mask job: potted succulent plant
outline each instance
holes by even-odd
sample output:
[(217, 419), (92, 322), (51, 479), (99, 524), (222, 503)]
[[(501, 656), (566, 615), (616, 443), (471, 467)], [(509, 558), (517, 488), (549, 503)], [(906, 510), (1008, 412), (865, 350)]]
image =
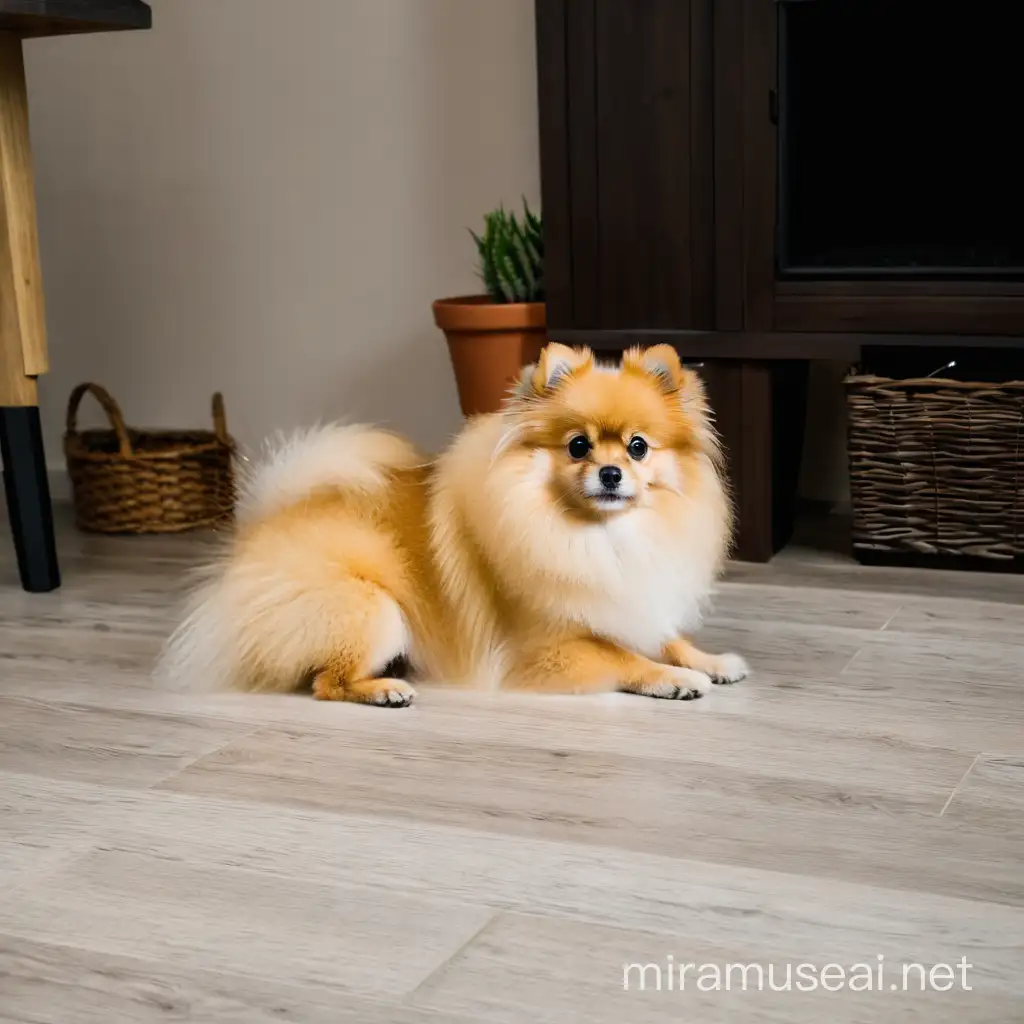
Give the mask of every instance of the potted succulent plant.
[(524, 198), (522, 219), (500, 207), (486, 215), (482, 234), (471, 232), (479, 253), (479, 274), (486, 290), (485, 294), (446, 298), (433, 302), (434, 323), (445, 332), (463, 413), (466, 417), (497, 410), (521, 367), (536, 360), (546, 340), (543, 272), (544, 256), (542, 218), (532, 212)]

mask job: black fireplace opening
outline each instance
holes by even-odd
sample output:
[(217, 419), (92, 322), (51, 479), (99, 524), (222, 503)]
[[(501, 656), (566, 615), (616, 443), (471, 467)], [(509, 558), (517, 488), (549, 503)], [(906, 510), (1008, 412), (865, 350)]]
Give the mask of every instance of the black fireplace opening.
[(782, 278), (839, 278), (1024, 279), (1024, 132), (1021, 119), (1024, 84), (1016, 4), (1000, 0), (779, 0), (778, 93), (773, 99), (778, 135), (777, 271)]

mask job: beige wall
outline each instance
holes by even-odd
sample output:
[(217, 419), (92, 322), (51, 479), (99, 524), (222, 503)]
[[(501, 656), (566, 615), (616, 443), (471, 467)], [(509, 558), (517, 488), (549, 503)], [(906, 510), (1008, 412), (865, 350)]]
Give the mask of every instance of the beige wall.
[(431, 322), (431, 299), (476, 288), (473, 244), (465, 230), (498, 202), (536, 201), (538, 190), (533, 0), (155, 0), (152, 32), (34, 41), (26, 46), (52, 370), (41, 386), (50, 464), (59, 467), (64, 402), (75, 382), (93, 378), (111, 389), (135, 424), (205, 425), (211, 391), (225, 391), (230, 427), (242, 441), (253, 444), (272, 431), (323, 418), (371, 418), (401, 427), (431, 449), (444, 441), (460, 419), (444, 341)]

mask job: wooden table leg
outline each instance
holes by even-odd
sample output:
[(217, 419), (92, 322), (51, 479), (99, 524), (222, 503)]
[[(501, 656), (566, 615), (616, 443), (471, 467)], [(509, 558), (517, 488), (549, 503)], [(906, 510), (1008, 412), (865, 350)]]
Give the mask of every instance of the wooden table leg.
[(27, 95), (20, 37), (12, 33), (0, 31), (0, 452), (3, 458), (5, 492), (22, 585), (27, 591), (50, 592), (60, 585), (50, 497), (40, 425), (36, 378), (49, 369), (29, 132)]
[(791, 539), (803, 441), (808, 362), (804, 361), (748, 361), (708, 360), (701, 371), (728, 458), (730, 478), (737, 515), (737, 534), (735, 557), (746, 562), (767, 562)]

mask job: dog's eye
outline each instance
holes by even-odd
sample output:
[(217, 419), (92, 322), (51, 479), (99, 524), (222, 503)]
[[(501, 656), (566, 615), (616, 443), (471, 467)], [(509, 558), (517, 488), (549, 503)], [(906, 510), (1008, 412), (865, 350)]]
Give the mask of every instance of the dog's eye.
[(633, 437), (628, 444), (628, 451), (631, 457), (637, 461), (641, 461), (646, 455), (648, 451), (648, 444), (642, 437)]
[(585, 458), (590, 451), (591, 447), (589, 439), (583, 435), (577, 435), (570, 440), (567, 447), (570, 455), (573, 459), (579, 460)]

